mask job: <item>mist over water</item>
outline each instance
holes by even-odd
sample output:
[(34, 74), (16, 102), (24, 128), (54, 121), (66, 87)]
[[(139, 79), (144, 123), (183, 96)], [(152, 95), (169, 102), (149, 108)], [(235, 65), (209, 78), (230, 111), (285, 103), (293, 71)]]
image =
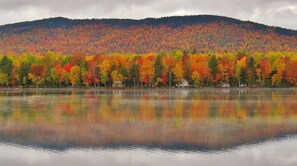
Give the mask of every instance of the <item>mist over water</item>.
[(220, 162), (220, 165), (294, 165), (297, 161), (297, 141), (296, 137), (297, 129), (297, 89), (192, 89), (116, 90), (110, 90), (98, 89), (94, 90), (52, 89), (36, 89), (32, 90), (0, 90), (0, 165), (142, 165), (216, 165)]

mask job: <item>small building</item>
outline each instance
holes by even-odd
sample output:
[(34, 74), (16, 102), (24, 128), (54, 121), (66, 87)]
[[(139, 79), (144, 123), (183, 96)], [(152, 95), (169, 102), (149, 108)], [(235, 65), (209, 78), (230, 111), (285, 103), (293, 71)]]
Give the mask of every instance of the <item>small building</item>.
[(189, 84), (187, 80), (185, 79), (183, 79), (181, 83), (177, 84), (176, 83), (176, 87), (180, 88), (178, 87), (186, 88), (184, 87), (189, 87)]
[(230, 84), (225, 82), (221, 82), (220, 86), (221, 84), (221, 87), (225, 88), (229, 88), (230, 86)]
[(240, 84), (239, 88), (240, 87), (247, 87), (247, 85), (245, 84)]
[(124, 88), (124, 86), (121, 81), (115, 81), (113, 84), (113, 88)]

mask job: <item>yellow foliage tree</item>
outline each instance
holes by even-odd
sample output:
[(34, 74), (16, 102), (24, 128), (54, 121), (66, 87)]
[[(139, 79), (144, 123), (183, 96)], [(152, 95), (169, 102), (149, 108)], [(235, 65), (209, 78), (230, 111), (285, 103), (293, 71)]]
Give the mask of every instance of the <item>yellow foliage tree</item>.
[(181, 59), (175, 66), (175, 68), (173, 68), (173, 72), (175, 77), (175, 81), (179, 83), (181, 83), (183, 81), (184, 77), (184, 74), (183, 67)]
[(124, 80), (124, 76), (116, 70), (111, 73), (112, 79), (114, 83), (117, 82), (122, 82)]
[(76, 86), (81, 84), (81, 68), (78, 66), (76, 65), (72, 67), (70, 71), (70, 81), (72, 85), (72, 86)]
[(201, 75), (196, 71), (193, 72), (191, 77), (194, 82), (194, 86), (200, 86), (201, 84)]

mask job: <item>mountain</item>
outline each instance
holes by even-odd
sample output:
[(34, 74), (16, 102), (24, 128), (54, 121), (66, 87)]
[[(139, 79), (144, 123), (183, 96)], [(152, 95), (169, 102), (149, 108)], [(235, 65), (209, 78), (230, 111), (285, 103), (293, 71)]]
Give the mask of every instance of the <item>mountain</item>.
[(140, 20), (124, 19), (94, 19), (74, 20), (60, 17), (0, 26), (0, 53), (10, 53), (14, 54), (31, 53), (35, 53), (39, 54), (49, 51), (61, 52), (65, 54), (86, 54), (109, 53), (146, 53), (157, 52), (161, 50), (170, 50), (177, 49), (200, 52), (207, 52), (211, 51), (216, 52), (236, 52), (243, 49), (253, 52), (284, 51), (290, 52), (297, 51), (297, 31), (277, 27), (273, 27), (248, 21), (243, 21), (227, 17), (208, 15), (200, 15), (196, 16), (181, 16), (157, 18), (149, 18)]

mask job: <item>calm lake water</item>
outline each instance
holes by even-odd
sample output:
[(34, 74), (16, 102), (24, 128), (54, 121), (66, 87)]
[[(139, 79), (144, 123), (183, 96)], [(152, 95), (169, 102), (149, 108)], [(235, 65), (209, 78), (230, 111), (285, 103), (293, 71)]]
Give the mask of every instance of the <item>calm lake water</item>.
[(106, 165), (110, 166), (117, 165), (154, 165), (209, 165), (243, 166), (258, 165), (285, 165), (292, 166), (297, 164), (297, 89), (215, 89), (131, 90), (66, 90), (47, 90), (39, 89), (37, 90), (0, 90), (0, 165), (26, 165), (30, 166), (57, 165), (67, 166), (86, 165)]

